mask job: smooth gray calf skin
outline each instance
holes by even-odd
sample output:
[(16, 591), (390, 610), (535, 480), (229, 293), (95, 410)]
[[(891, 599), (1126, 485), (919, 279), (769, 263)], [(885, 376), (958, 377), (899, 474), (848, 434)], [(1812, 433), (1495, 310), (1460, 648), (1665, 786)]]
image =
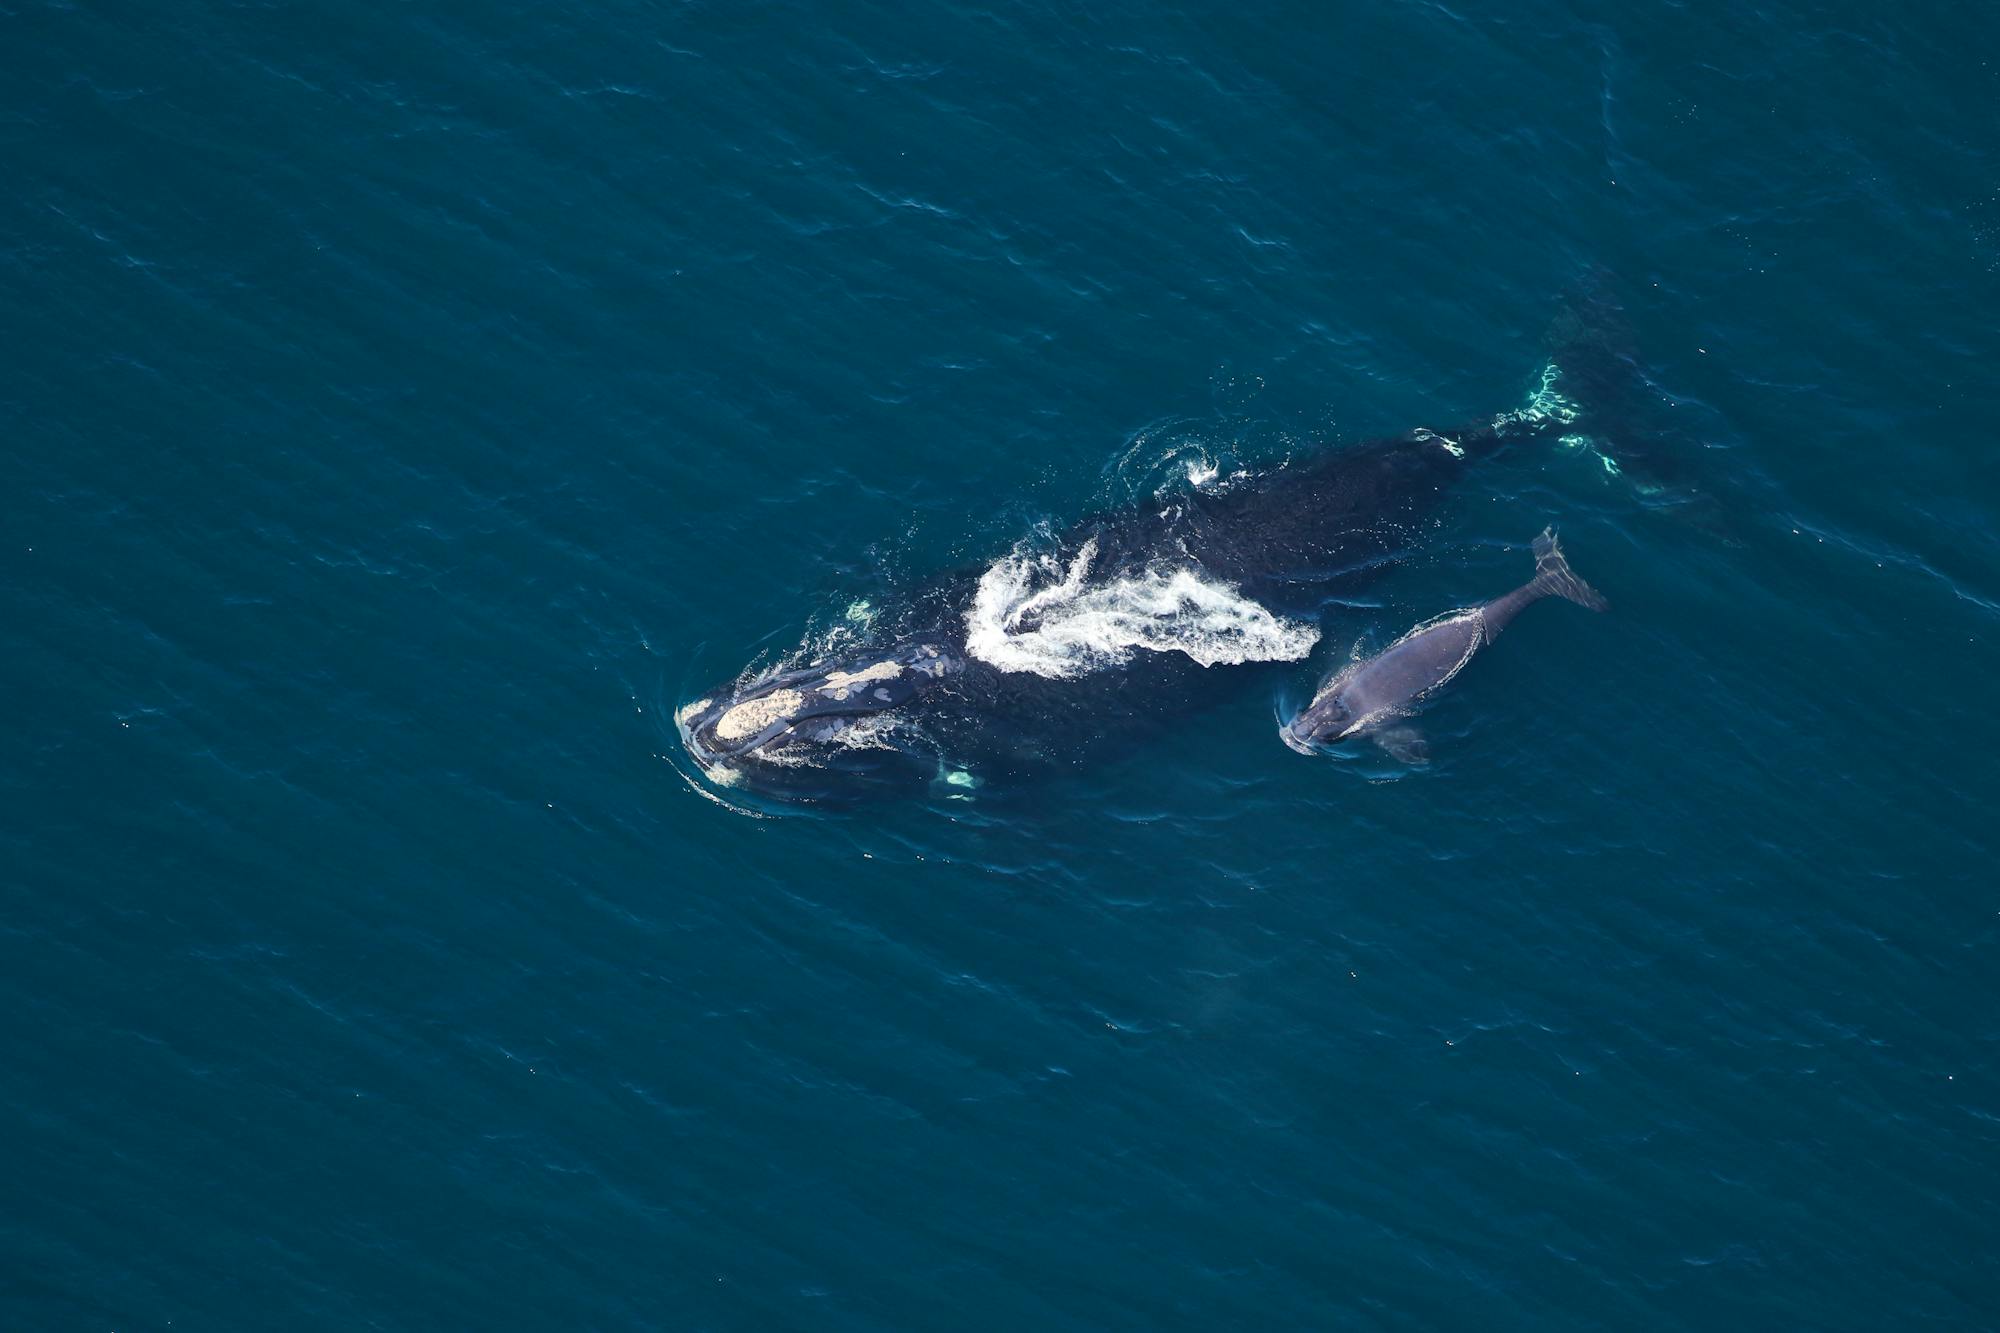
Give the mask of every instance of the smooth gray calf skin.
[(1554, 595), (1600, 612), (1608, 608), (1605, 599), (1571, 571), (1551, 527), (1533, 542), (1538, 571), (1529, 582), (1490, 603), (1454, 611), (1414, 628), (1376, 656), (1353, 663), (1325, 681), (1307, 708), (1280, 731), (1288, 746), (1305, 753), (1361, 734), (1382, 738), (1392, 750), (1414, 751), (1414, 737), (1397, 723), (1414, 713), (1428, 697), (1448, 683), (1528, 605)]

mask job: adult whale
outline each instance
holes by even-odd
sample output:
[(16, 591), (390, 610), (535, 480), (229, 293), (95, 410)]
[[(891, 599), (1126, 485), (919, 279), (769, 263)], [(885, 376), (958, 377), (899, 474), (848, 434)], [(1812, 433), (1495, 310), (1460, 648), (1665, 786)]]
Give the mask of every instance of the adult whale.
[(680, 707), (675, 720), (688, 753), (711, 780), (804, 799), (850, 796), (912, 778), (962, 784), (1067, 758), (1198, 704), (1229, 669), (1304, 657), (1318, 637), (1317, 616), (1330, 601), (1351, 597), (1410, 551), (1426, 514), (1480, 461), (1520, 441), (1558, 437), (1605, 447), (1613, 418), (1602, 406), (1628, 393), (1634, 372), (1601, 294), (1570, 303), (1557, 328), (1565, 332), (1528, 406), (1446, 432), (1422, 429), (1340, 450), (1232, 486), (1086, 519), (1065, 533), (1023, 543), (985, 568), (940, 578), (884, 613), (862, 645), (741, 678)]

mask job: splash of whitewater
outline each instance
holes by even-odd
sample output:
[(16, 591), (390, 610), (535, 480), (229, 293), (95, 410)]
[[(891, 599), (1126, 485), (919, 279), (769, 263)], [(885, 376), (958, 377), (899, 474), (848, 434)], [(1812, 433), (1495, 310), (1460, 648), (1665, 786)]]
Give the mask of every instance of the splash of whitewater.
[(1073, 678), (1128, 663), (1137, 652), (1180, 652), (1203, 666), (1300, 659), (1308, 655), (1320, 635), (1314, 626), (1278, 616), (1228, 584), (1207, 580), (1189, 568), (1148, 569), (1093, 582), (1090, 573), (1099, 548), (1092, 538), (1065, 567), (1048, 554), (1031, 554), (1024, 543), (983, 572), (966, 618), (968, 653), (1002, 671), (1031, 673), (1053, 679)]

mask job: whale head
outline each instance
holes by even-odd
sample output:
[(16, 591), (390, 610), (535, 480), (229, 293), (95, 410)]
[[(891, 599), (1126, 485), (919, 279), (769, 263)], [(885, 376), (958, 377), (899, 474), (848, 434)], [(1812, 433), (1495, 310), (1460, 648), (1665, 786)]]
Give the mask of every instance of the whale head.
[(961, 669), (963, 660), (941, 641), (922, 640), (815, 665), (768, 673), (715, 692), (681, 709), (675, 720), (689, 754), (711, 780), (730, 785), (740, 782), (780, 792), (808, 790), (833, 779), (878, 775), (911, 752), (898, 730), (911, 722), (911, 706)]
[(1340, 690), (1328, 687), (1296, 717), (1281, 726), (1280, 737), (1288, 747), (1302, 754), (1311, 755), (1317, 753), (1320, 747), (1331, 745), (1343, 739), (1353, 732), (1356, 723)]

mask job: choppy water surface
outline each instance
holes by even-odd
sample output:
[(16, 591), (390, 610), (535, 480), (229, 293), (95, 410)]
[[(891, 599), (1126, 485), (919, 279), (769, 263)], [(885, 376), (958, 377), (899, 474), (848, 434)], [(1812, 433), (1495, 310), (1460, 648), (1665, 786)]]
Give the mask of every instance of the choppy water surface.
[[(0, 1323), (10, 1328), (1987, 1328), (2000, 1318), (1995, 845), (2000, 489), (1988, 448), (2000, 288), (2000, 32), (1983, 12), (1699, 5), (1650, 12), (1109, 8), (19, 6), (0, 15), (1, 327), (0, 626), (11, 738), (0, 760), (0, 1000), (13, 1019), (0, 1070)], [(880, 633), (910, 589), (969, 577), (986, 652), (1044, 678), (1176, 654), (1200, 703), (1010, 783), (967, 769), (895, 802), (801, 806), (710, 782), (687, 760), (672, 715), (719, 680)], [(1224, 490), (1368, 438), (1491, 418), (1533, 402), (1561, 291), (1599, 268), (1618, 284), (1650, 383), (1636, 444), (1672, 487), (1581, 443), (1509, 451), (1444, 499), (1415, 555), (1312, 618), (1164, 568), (1107, 576), (1057, 539), (1084, 515)], [(1431, 762), (1293, 754), (1277, 727), (1349, 653), (1521, 582), (1527, 541), (1548, 522), (1613, 612), (1533, 609), (1424, 716)]]

